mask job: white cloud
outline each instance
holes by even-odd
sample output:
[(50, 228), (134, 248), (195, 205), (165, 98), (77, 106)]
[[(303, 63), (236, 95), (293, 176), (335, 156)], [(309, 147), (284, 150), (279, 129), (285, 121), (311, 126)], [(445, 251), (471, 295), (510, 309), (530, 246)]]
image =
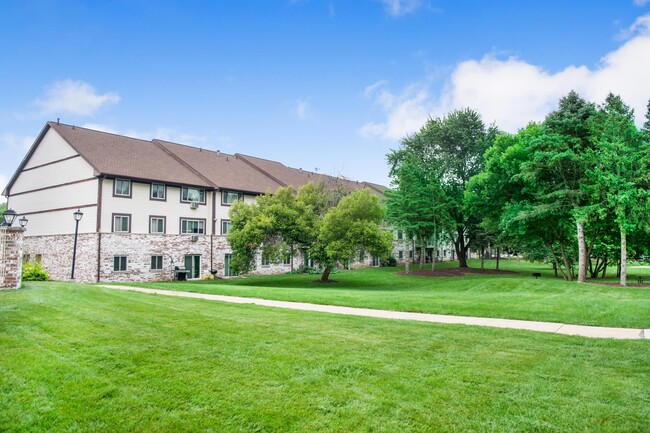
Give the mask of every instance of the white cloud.
[(69, 113), (84, 116), (90, 116), (103, 106), (118, 103), (120, 99), (119, 95), (113, 92), (98, 94), (90, 84), (80, 81), (68, 79), (69, 80), (58, 81), (46, 87), (44, 98), (36, 100), (35, 104), (41, 108), (42, 114), (56, 114)]
[(207, 141), (207, 137), (178, 131), (172, 128), (166, 128), (160, 127), (154, 130), (149, 131), (141, 130), (130, 130), (122, 131), (107, 125), (95, 123), (87, 123), (80, 126), (86, 128), (109, 133), (122, 135), (149, 141), (150, 140), (156, 139), (189, 145), (199, 145)]
[(559, 99), (571, 90), (575, 90), (588, 100), (601, 103), (609, 91), (620, 95), (627, 104), (634, 108), (638, 124), (642, 123), (650, 93), (650, 14), (639, 18), (630, 29), (630, 38), (617, 49), (605, 55), (597, 67), (591, 69), (585, 66), (569, 66), (560, 71), (553, 73), (518, 58), (499, 59), (489, 55), (479, 60), (467, 60), (457, 65), (448, 79), (440, 95), (436, 99), (430, 96), (431, 83), (426, 80), (410, 86), (398, 93), (391, 92), (384, 84), (380, 86), (376, 83), (366, 88), (365, 94), (372, 96), (385, 113), (386, 121), (364, 125), (359, 129), (362, 136), (396, 140), (416, 131), (422, 126), (428, 116), (439, 116), (453, 109), (465, 107), (476, 109), (487, 123), (495, 122), (501, 129), (512, 132), (524, 126), (530, 121), (540, 121), (555, 108)]
[(643, 6), (650, 2), (650, 0), (634, 0), (634, 4), (638, 6)]
[(383, 3), (385, 7), (388, 14), (394, 17), (399, 17), (411, 13), (415, 12), (422, 4), (422, 0), (378, 0)]
[(301, 120), (306, 120), (315, 117), (315, 113), (309, 102), (305, 100), (296, 100), (292, 105), (291, 110), (291, 114), (295, 117)]
[(0, 136), (0, 141), (5, 147), (14, 149), (20, 152), (26, 152), (32, 145), (34, 141), (34, 137), (30, 136), (18, 136), (14, 134), (4, 134)]
[(81, 127), (109, 133), (118, 134), (119, 134), (119, 132), (113, 128), (109, 126), (103, 124), (93, 123), (87, 123), (82, 125), (81, 126)]

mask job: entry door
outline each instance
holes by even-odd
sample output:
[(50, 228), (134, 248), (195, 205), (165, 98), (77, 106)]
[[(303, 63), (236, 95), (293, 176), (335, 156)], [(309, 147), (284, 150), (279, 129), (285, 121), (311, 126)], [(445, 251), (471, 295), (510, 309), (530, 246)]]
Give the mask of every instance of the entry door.
[(225, 277), (229, 277), (232, 276), (231, 272), (230, 267), (232, 256), (231, 254), (225, 254), (224, 259), (224, 275)]
[(188, 278), (200, 278), (200, 269), (201, 271), (200, 262), (200, 255), (185, 255), (185, 269), (188, 273)]

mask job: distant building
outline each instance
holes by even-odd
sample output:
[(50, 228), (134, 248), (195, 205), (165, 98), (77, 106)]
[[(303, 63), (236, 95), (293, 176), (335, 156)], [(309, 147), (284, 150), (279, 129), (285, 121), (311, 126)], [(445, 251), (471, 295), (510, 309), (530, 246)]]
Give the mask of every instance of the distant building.
[[(70, 278), (75, 223), (72, 215), (78, 208), (84, 213), (79, 225), (75, 278), (79, 282), (168, 280), (175, 277), (175, 268), (186, 269), (188, 278), (199, 278), (215, 269), (219, 276), (230, 276), (231, 250), (225, 236), (230, 226), (228, 211), (235, 201), (253, 202), (256, 196), (286, 186), (297, 188), (310, 182), (336, 182), (352, 189), (369, 188), (380, 196), (385, 188), (368, 182), (357, 182), (287, 167), (277, 162), (240, 154), (233, 155), (154, 139), (149, 141), (48, 121), (4, 190), (9, 206), (29, 218), (29, 226), (24, 239), (25, 260), (41, 262), (55, 281)], [(286, 272), (292, 259), (296, 267), (303, 263), (304, 256), (288, 259), (284, 264), (273, 265), (258, 257), (256, 273)], [(366, 257), (363, 263), (371, 265), (374, 258)]]

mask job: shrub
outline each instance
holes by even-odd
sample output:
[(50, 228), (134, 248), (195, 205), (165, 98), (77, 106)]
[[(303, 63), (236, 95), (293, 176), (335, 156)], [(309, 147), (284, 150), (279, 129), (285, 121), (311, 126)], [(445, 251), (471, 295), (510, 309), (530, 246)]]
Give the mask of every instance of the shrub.
[(43, 268), (40, 263), (24, 263), (22, 269), (22, 281), (45, 281), (49, 279), (49, 275)]
[(389, 258), (383, 259), (381, 261), (381, 266), (386, 267), (395, 267), (397, 264), (397, 260), (392, 256), (387, 257)]

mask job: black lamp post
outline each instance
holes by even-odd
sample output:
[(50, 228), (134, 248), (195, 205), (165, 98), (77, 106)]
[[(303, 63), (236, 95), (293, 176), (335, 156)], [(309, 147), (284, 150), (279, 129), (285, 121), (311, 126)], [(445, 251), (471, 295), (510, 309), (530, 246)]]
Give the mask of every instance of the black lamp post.
[(25, 228), (28, 222), (28, 219), (24, 216), (23, 216), (19, 219), (19, 223), (22, 228)]
[(75, 233), (74, 240), (73, 255), (72, 264), (71, 279), (74, 279), (76, 255), (77, 240), (78, 234), (78, 230), (79, 222), (82, 218), (83, 217), (83, 213), (82, 213), (79, 208), (77, 211), (73, 213), (74, 218), (75, 222)]
[(17, 214), (13, 209), (9, 209), (4, 212), (3, 216), (5, 225), (9, 227), (11, 227), (17, 216)]

